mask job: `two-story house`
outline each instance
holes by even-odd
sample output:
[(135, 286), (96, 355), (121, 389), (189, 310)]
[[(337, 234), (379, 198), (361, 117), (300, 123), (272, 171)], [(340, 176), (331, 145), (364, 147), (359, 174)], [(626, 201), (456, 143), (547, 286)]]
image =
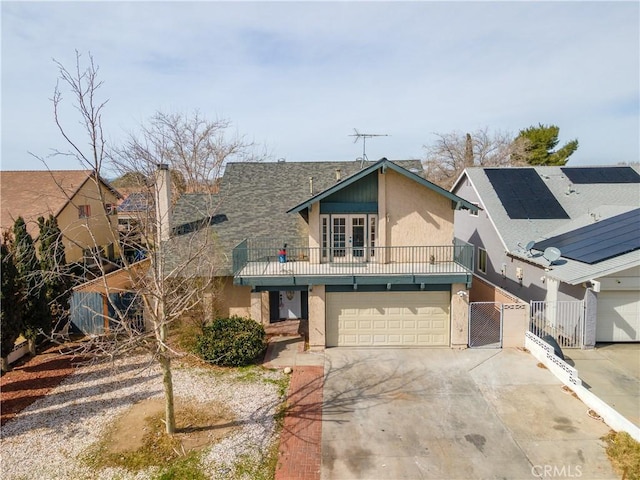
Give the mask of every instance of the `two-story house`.
[(113, 261), (118, 255), (116, 204), (121, 195), (105, 181), (89, 170), (73, 170), (55, 171), (46, 170), (42, 171), (0, 171), (1, 202), (0, 227), (3, 231), (12, 229), (16, 218), (22, 216), (26, 223), (28, 231), (36, 241), (39, 233), (37, 221), (38, 217), (55, 216), (62, 234), (67, 263), (93, 262), (95, 252), (99, 250), (100, 256)]
[(184, 195), (176, 205), (172, 221), (173, 245), (182, 236), (185, 247), (193, 241), (193, 236), (207, 234), (204, 230), (192, 231), (188, 226), (197, 223), (207, 205), (215, 204), (217, 221), (207, 222), (205, 230), (214, 232), (219, 250), (229, 253), (229, 264), (220, 269), (222, 287), (217, 306), (220, 313), (247, 315), (263, 323), (284, 318), (306, 318), (309, 324), (309, 343), (312, 348), (331, 346), (466, 346), (468, 317), (467, 291), (470, 285), (473, 260), (472, 246), (454, 240), (453, 221), (455, 209), (478, 209), (473, 204), (425, 180), (420, 161), (390, 161), (383, 159), (375, 163), (335, 162), (234, 163), (227, 166), (218, 195)]
[[(532, 312), (532, 321), (544, 321), (545, 333), (555, 331), (556, 337), (575, 336), (575, 346), (593, 346), (597, 342), (640, 341), (640, 175), (636, 168), (627, 166), (571, 167), (548, 166), (513, 168), (467, 168), (451, 190), (482, 207), (479, 212), (456, 212), (455, 229), (457, 237), (474, 245), (476, 252), (475, 274), (533, 305), (548, 304), (549, 308), (543, 312)], [(566, 314), (574, 318), (570, 332), (562, 331), (559, 307), (581, 301), (585, 306)]]

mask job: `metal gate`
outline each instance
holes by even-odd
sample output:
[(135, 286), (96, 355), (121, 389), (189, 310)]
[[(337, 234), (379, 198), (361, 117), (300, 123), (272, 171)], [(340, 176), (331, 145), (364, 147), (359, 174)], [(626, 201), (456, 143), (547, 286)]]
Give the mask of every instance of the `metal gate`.
[(74, 292), (71, 298), (70, 307), (70, 319), (75, 330), (87, 335), (101, 335), (117, 329), (119, 325), (122, 325), (122, 321), (127, 321), (136, 332), (144, 332), (144, 321), (142, 313), (142, 308), (136, 294), (132, 292), (110, 293), (109, 300), (100, 292)]
[(503, 305), (499, 302), (471, 302), (469, 305), (469, 347), (476, 348), (502, 348)]
[(529, 327), (530, 332), (541, 338), (547, 335), (552, 336), (562, 348), (581, 348), (583, 344), (584, 320), (584, 314), (585, 310), (584, 301), (557, 301), (553, 302), (541, 301), (530, 301), (530, 307), (531, 319)]
[(74, 292), (71, 298), (70, 305), (70, 319), (74, 328), (84, 334), (92, 334), (99, 335), (105, 332), (104, 300), (102, 294), (95, 292)]

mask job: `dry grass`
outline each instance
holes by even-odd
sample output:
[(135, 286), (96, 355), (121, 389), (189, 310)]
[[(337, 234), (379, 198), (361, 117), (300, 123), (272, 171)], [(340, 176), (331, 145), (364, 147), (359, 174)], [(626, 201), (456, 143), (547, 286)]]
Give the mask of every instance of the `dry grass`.
[(635, 440), (626, 432), (618, 432), (612, 431), (601, 439), (606, 442), (606, 452), (615, 470), (621, 475), (623, 480), (640, 480), (640, 443)]
[(202, 434), (220, 422), (227, 425), (233, 423), (229, 414), (224, 412), (224, 408), (212, 408), (212, 405), (183, 404), (175, 410), (177, 430), (175, 435), (167, 435), (165, 431), (164, 413), (157, 413), (145, 418), (144, 434), (140, 446), (136, 445), (131, 448), (122, 448), (122, 434), (116, 421), (96, 447), (92, 448), (86, 458), (87, 463), (98, 470), (108, 467), (121, 467), (131, 471), (137, 471), (154, 466), (161, 467), (161, 477), (169, 472), (172, 474), (165, 478), (200, 479), (205, 477), (200, 464), (200, 450), (229, 432), (229, 428), (222, 428), (215, 439)]

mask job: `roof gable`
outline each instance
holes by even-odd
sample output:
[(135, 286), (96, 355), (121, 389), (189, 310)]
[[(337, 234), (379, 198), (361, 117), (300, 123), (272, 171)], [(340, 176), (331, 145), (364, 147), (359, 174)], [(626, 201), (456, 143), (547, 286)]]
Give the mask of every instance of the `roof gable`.
[(359, 171), (321, 192), (311, 197), (292, 208), (287, 211), (287, 213), (298, 213), (309, 208), (313, 204), (334, 195), (344, 189), (358, 182), (367, 176), (375, 173), (380, 168), (384, 171), (390, 169), (442, 195), (456, 203), (460, 207), (472, 210), (477, 211), (477, 206), (446, 190), (432, 183), (418, 175), (397, 165), (384, 158), (379, 161)]
[[(24, 218), (32, 235), (37, 232), (33, 223), (38, 217), (52, 215), (57, 216), (74, 196), (92, 177), (94, 171), (88, 170), (45, 170), (41, 171), (0, 171), (1, 208), (0, 219), (0, 225), (2, 229), (12, 228), (15, 219), (20, 216)], [(111, 191), (117, 198), (121, 195), (100, 177), (101, 183)]]

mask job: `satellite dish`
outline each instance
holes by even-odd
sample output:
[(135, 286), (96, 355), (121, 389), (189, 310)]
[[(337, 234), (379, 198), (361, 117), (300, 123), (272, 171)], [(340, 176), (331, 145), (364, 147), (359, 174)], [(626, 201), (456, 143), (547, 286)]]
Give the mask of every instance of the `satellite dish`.
[(544, 258), (549, 261), (550, 265), (561, 257), (561, 252), (558, 248), (552, 247), (546, 248), (543, 254)]
[(530, 241), (524, 246), (520, 243), (518, 243), (518, 246), (523, 249), (528, 253), (528, 256), (531, 256), (531, 251), (535, 244), (535, 241)]

